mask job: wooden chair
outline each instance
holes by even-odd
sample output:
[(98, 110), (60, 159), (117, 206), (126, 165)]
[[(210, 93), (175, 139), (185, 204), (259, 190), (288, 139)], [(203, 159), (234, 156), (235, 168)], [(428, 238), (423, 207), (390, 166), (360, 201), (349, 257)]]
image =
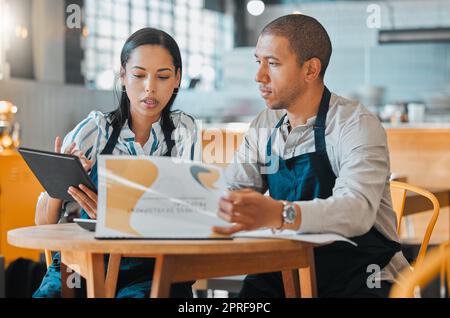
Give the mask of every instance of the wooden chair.
[(51, 265), (52, 261), (52, 255), (51, 251), (47, 250), (44, 250), (45, 259), (47, 268), (47, 270), (50, 265)]
[(419, 187), (407, 183), (395, 181), (391, 181), (390, 186), (393, 208), (397, 215), (397, 232), (401, 231), (400, 230), (401, 222), (404, 215), (404, 211), (407, 192), (408, 191), (416, 193), (425, 197), (431, 201), (433, 208), (433, 212), (429, 222), (427, 226), (415, 264), (420, 264), (424, 259), (431, 236), (439, 215), (440, 209), (440, 205), (435, 195), (428, 191)]
[(450, 287), (450, 241), (449, 241), (430, 251), (424, 258), (420, 264), (417, 264), (413, 271), (407, 269), (398, 277), (398, 281), (393, 286), (390, 293), (390, 298), (411, 298), (415, 297), (417, 287), (423, 287), (430, 283), (438, 274), (440, 274), (441, 282), (441, 296), (444, 297), (445, 290), (444, 286), (447, 285), (447, 291)]

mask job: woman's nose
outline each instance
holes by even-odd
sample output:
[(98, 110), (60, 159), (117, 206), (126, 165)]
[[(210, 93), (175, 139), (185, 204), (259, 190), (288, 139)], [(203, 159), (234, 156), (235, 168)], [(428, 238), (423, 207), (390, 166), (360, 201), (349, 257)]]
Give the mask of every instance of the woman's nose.
[(148, 77), (145, 83), (145, 88), (146, 92), (155, 92), (156, 88), (156, 84), (154, 80), (149, 77)]

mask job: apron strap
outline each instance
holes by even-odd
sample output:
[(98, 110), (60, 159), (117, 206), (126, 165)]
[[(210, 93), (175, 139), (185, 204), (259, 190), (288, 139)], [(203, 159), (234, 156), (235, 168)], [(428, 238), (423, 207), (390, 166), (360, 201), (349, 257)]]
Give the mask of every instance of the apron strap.
[(272, 153), (272, 139), (274, 138), (278, 128), (281, 126), (287, 114), (284, 114), (275, 126), (269, 138), (268, 142), (266, 146), (266, 154), (269, 159)]
[(163, 130), (164, 137), (166, 145), (168, 149), (168, 150), (164, 156), (166, 156), (170, 157), (172, 153), (172, 150), (175, 144), (174, 140), (172, 140), (171, 132), (170, 134), (167, 130)]
[(329, 107), (330, 100), (331, 96), (330, 92), (326, 86), (324, 86), (324, 90), (322, 96), (322, 97), (314, 126), (315, 151), (315, 153), (322, 154), (326, 154), (325, 131), (326, 118)]
[(113, 131), (110, 137), (107, 142), (106, 146), (105, 147), (100, 154), (112, 154), (113, 151), (117, 142), (120, 132), (122, 127), (120, 127), (120, 123), (114, 118), (112, 122), (113, 130)]

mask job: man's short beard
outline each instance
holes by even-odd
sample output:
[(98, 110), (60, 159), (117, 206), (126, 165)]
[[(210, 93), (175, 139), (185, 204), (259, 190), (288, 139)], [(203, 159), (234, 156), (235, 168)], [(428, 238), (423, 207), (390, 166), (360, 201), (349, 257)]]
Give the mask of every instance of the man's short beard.
[(275, 110), (288, 110), (290, 106), (294, 104), (297, 99), (298, 98), (300, 89), (296, 90), (294, 90), (288, 95), (284, 95), (284, 97), (282, 101), (280, 100), (272, 105), (272, 106), (267, 105), (270, 109)]
[(272, 106), (267, 105), (270, 109), (275, 110), (283, 110), (287, 108), (285, 104), (283, 103), (277, 103), (273, 105), (270, 105)]

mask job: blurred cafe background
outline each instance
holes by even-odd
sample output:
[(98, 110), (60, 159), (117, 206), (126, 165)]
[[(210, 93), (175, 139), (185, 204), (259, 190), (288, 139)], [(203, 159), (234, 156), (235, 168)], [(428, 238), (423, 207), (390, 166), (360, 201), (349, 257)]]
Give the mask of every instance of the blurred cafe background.
[[(173, 108), (183, 110), (202, 121), (204, 130), (218, 130), (237, 134), (238, 141), (251, 119), (265, 107), (254, 80), (256, 69), (254, 50), (258, 35), (266, 23), (282, 15), (292, 13), (311, 15), (322, 23), (331, 37), (333, 51), (325, 81), (330, 90), (351, 99), (357, 99), (378, 116), (387, 131), (393, 177), (441, 193), (441, 212), (432, 236), (432, 245), (449, 239), (450, 153), (450, 0), (375, 0), (369, 1), (345, 0), (267, 0), (263, 1), (223, 0), (0, 0), (0, 254), (4, 259), (0, 273), (0, 296), (4, 296), (5, 267), (20, 256), (39, 260), (40, 252), (11, 247), (6, 241), (6, 232), (11, 228), (34, 225), (34, 207), (41, 187), (14, 149), (21, 146), (52, 151), (55, 135), (63, 136), (92, 110), (110, 111), (117, 106), (119, 55), (125, 39), (139, 28), (150, 26), (162, 29), (174, 36), (182, 52), (184, 72), (181, 90)], [(407, 217), (402, 233), (403, 240), (412, 244), (422, 237), (430, 215), (431, 206), (426, 206), (423, 213)], [(80, 8), (81, 20), (75, 19)]]

